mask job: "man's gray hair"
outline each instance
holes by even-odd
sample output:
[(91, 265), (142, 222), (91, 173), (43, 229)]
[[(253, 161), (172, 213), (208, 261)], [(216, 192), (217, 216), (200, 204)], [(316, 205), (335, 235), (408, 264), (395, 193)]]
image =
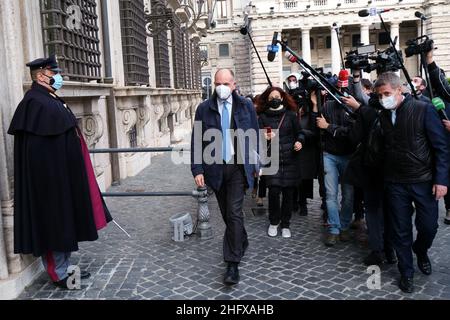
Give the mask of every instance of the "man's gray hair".
[(395, 72), (385, 72), (379, 76), (374, 85), (374, 88), (378, 88), (385, 85), (389, 85), (394, 89), (400, 88), (402, 85), (400, 78)]

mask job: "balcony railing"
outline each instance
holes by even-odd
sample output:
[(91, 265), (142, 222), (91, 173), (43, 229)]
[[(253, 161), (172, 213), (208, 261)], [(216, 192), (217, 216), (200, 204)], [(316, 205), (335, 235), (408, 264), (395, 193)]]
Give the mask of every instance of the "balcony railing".
[(229, 20), (226, 18), (221, 18), (216, 20), (218, 26), (219, 25), (224, 25), (228, 24)]
[[(371, 2), (368, 0), (317, 0), (303, 1), (285, 0), (279, 2), (279, 7), (275, 8), (281, 11), (313, 11), (334, 10), (337, 8), (341, 9), (364, 8), (376, 6), (377, 3), (381, 5), (391, 5), (396, 6), (400, 4), (421, 4), (424, 0), (401, 0), (401, 2), (398, 0), (371, 0)], [(265, 2), (268, 7), (269, 5), (269, 0), (260, 0)], [(275, 9), (275, 13), (277, 12)]]
[(298, 1), (284, 1), (284, 8), (287, 9), (297, 9), (298, 7)]

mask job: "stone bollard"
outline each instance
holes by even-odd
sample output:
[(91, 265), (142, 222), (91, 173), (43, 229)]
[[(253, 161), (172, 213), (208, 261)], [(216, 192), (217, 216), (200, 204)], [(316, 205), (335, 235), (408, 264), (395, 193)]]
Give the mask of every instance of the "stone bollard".
[(210, 214), (208, 207), (208, 193), (206, 187), (199, 187), (192, 192), (193, 197), (197, 199), (198, 201), (197, 218), (198, 228), (200, 239), (205, 240), (213, 238), (212, 232), (212, 228), (209, 222)]

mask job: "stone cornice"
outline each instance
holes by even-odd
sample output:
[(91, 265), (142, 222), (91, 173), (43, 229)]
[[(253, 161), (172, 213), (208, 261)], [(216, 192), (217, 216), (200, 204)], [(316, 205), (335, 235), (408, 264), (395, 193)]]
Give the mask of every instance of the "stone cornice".
[[(77, 82), (65, 81), (62, 89), (58, 91), (58, 95), (63, 98), (68, 97), (85, 97), (102, 96), (109, 95), (110, 90), (114, 86), (110, 84), (87, 83)], [(33, 82), (25, 82), (23, 86), (25, 90), (29, 90)]]

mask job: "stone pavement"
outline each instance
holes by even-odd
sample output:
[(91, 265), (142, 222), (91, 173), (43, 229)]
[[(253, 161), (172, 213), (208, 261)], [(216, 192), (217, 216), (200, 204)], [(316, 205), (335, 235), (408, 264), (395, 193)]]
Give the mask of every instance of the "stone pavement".
[[(398, 272), (396, 266), (383, 265), (381, 277), (381, 289), (368, 289), (366, 282), (369, 276), (361, 262), (368, 250), (358, 240), (346, 244), (340, 243), (332, 248), (325, 247), (322, 242), (324, 229), (321, 222), (320, 202), (309, 201), (310, 215), (304, 218), (294, 213), (292, 220), (292, 239), (270, 238), (266, 235), (268, 220), (264, 214), (253, 214), (254, 201), (249, 194), (245, 201), (246, 228), (249, 236), (250, 245), (240, 267), (242, 281), (233, 288), (224, 286), (222, 282), (225, 265), (222, 259), (222, 240), (224, 225), (214, 197), (210, 197), (209, 206), (214, 237), (210, 240), (201, 240), (194, 235), (184, 242), (175, 242), (171, 240), (170, 216), (182, 212), (192, 212), (195, 223), (196, 200), (188, 197), (107, 198), (108, 205), (114, 217), (133, 237), (128, 239), (116, 226), (110, 224), (106, 231), (101, 231), (99, 240), (91, 243), (82, 243), (79, 252), (73, 254), (71, 262), (92, 273), (92, 278), (82, 281), (82, 290), (68, 291), (53, 287), (44, 273), (20, 295), (19, 299), (219, 299), (227, 300), (272, 299), (450, 299), (450, 226), (442, 225), (443, 209), (439, 220), (440, 226), (431, 254), (434, 271), (431, 276), (425, 276), (417, 270), (415, 281), (416, 289), (414, 295), (403, 294), (397, 287)], [(126, 180), (118, 187), (111, 188), (110, 192), (143, 189), (147, 191), (191, 191), (194, 186), (188, 165), (171, 165), (169, 154), (155, 156), (150, 166), (137, 176)]]

